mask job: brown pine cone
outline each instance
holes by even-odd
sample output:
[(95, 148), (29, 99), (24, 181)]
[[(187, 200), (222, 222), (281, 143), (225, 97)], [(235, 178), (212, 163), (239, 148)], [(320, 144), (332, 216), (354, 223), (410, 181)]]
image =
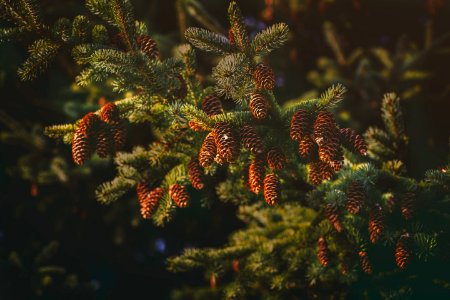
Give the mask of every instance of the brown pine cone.
[(341, 142), (345, 148), (346, 148), (355, 153), (361, 154), (362, 155), (366, 155), (367, 151), (367, 146), (365, 140), (363, 136), (358, 134), (357, 132), (350, 128), (343, 128), (341, 129), (340, 130), (340, 136)]
[(336, 125), (335, 119), (331, 113), (326, 111), (320, 111), (318, 114), (314, 123), (313, 132), (316, 143), (320, 146), (327, 144), (332, 143), (334, 144), (334, 140), (330, 139), (335, 139), (339, 137), (339, 131)]
[(269, 113), (269, 106), (268, 102), (266, 98), (263, 94), (259, 93), (253, 93), (251, 94), (250, 103), (250, 111), (254, 119), (258, 120), (262, 120), (266, 119)]
[(192, 185), (195, 189), (199, 190), (203, 188), (204, 186), (203, 179), (204, 173), (202, 167), (201, 167), (197, 158), (192, 158), (188, 165), (188, 174)]
[(127, 130), (125, 125), (124, 122), (120, 121), (118, 122), (114, 122), (110, 124), (110, 129), (114, 142), (114, 146), (115, 150), (120, 150), (125, 144), (127, 134)]
[(148, 35), (141, 35), (137, 37), (137, 42), (139, 46), (141, 51), (146, 54), (148, 58), (153, 59), (158, 59), (160, 58), (160, 54), (156, 42)]
[(176, 77), (178, 78), (180, 86), (175, 90), (174, 95), (177, 99), (181, 100), (186, 98), (188, 90), (187, 89), (187, 85), (185, 80), (181, 74), (177, 74)]
[(265, 173), (264, 164), (262, 159), (258, 157), (257, 157), (252, 160), (252, 162), (249, 167), (248, 177), (248, 181), (250, 188), (251, 191), (256, 194), (259, 194), (262, 189), (263, 189), (264, 177)]
[(334, 172), (330, 165), (326, 163), (321, 161), (316, 161), (318, 162), (313, 162), (309, 164), (309, 170), (308, 174), (309, 180), (313, 185), (319, 185), (323, 180), (327, 180), (331, 178), (333, 176)]
[(339, 138), (335, 137), (330, 137), (332, 138), (328, 138), (326, 142), (319, 146), (318, 151), (319, 156), (320, 160), (321, 160), (328, 163), (335, 162), (339, 162), (343, 161), (343, 157), (341, 148)]
[(319, 170), (321, 179), (321, 181), (325, 180), (329, 180), (334, 174), (334, 172), (330, 165), (324, 162), (318, 162), (319, 166)]
[(326, 267), (329, 263), (330, 253), (326, 239), (322, 236), (318, 239), (317, 245), (318, 243), (318, 250), (317, 254), (319, 261), (321, 264), (321, 265)]
[(141, 201), (139, 203), (141, 207), (141, 214), (142, 218), (146, 219), (150, 219), (152, 215), (159, 203), (159, 202), (164, 195), (164, 191), (162, 188), (158, 187), (151, 191), (146, 194), (147, 196)]
[(384, 213), (382, 208), (378, 203), (370, 213), (368, 227), (371, 242), (375, 244), (378, 240), (384, 228)]
[(205, 138), (200, 150), (199, 155), (199, 162), (202, 167), (208, 167), (213, 162), (215, 158), (217, 153), (217, 149), (213, 133), (211, 132)]
[(100, 120), (98, 116), (94, 113), (90, 112), (83, 117), (74, 133), (72, 144), (72, 156), (75, 163), (81, 166), (85, 161), (91, 154), (92, 146), (96, 141), (99, 129), (100, 124)]
[(283, 168), (286, 161), (286, 157), (285, 156), (281, 150), (277, 148), (274, 148), (267, 152), (267, 159), (269, 167), (273, 170), (279, 170)]
[(255, 83), (257, 87), (257, 88), (265, 90), (272, 90), (275, 86), (275, 75), (273, 71), (268, 65), (263, 63), (259, 63), (256, 67), (253, 75)]
[(371, 263), (367, 254), (368, 253), (364, 251), (360, 251), (358, 254), (360, 258), (360, 262), (362, 270), (367, 274), (372, 274), (373, 270)]
[(236, 159), (239, 154), (239, 141), (234, 132), (232, 125), (226, 122), (220, 122), (215, 124), (213, 132), (215, 143), (217, 147), (217, 154), (227, 162), (232, 162)]
[(126, 138), (126, 127), (123, 121), (120, 116), (120, 113), (115, 103), (111, 102), (104, 105), (101, 110), (100, 115), (100, 119), (108, 124), (109, 124), (110, 135), (111, 135), (114, 141), (114, 150), (119, 150), (124, 146)]
[(203, 98), (202, 103), (202, 109), (208, 116), (212, 116), (217, 115), (222, 113), (222, 105), (220, 99), (214, 95), (208, 95)]
[(293, 140), (301, 142), (304, 138), (309, 138), (311, 131), (311, 117), (309, 112), (303, 109), (299, 109), (294, 113), (291, 121), (290, 134), (290, 135), (292, 139)]
[(416, 208), (415, 199), (415, 194), (412, 192), (407, 192), (401, 197), (400, 202), (400, 210), (403, 217), (407, 220), (411, 219), (415, 213)]
[(407, 266), (409, 262), (410, 258), (410, 235), (407, 233), (403, 233), (405, 234), (402, 234), (397, 242), (395, 252), (395, 257), (397, 266), (401, 269), (405, 269)]
[(256, 130), (253, 126), (246, 124), (241, 127), (240, 132), (241, 142), (243, 146), (253, 154), (258, 155), (256, 154), (261, 154), (263, 151), (263, 143), (261, 138)]
[(343, 226), (340, 220), (340, 219), (337, 208), (331, 204), (326, 204), (324, 211), (325, 216), (326, 216), (337, 232), (342, 232), (343, 230)]
[(313, 139), (310, 135), (306, 135), (300, 140), (299, 145), (298, 152), (301, 157), (303, 158), (307, 158), (311, 157), (312, 154), (316, 146), (316, 145)]
[(346, 202), (347, 210), (352, 214), (357, 214), (361, 209), (363, 205), (365, 198), (366, 198), (364, 186), (360, 183), (356, 181), (353, 182), (349, 184), (347, 191), (347, 204)]
[(169, 189), (169, 194), (171, 198), (178, 207), (183, 208), (188, 206), (190, 198), (185, 187), (179, 184), (172, 184)]
[(72, 153), (73, 161), (78, 165), (83, 165), (84, 163), (89, 157), (91, 153), (91, 148), (89, 139), (87, 134), (81, 132), (77, 129), (73, 137), (72, 146)]
[(222, 165), (226, 163), (226, 160), (217, 153), (214, 159), (214, 160), (217, 164)]
[(232, 270), (236, 273), (238, 273), (240, 268), (239, 267), (239, 260), (237, 259), (233, 259), (232, 262)]
[(119, 110), (114, 102), (110, 102), (102, 106), (100, 113), (100, 119), (105, 122), (107, 123), (111, 123), (120, 121), (121, 119)]
[(277, 175), (270, 173), (271, 174), (267, 174), (264, 180), (264, 196), (267, 203), (271, 206), (278, 204), (280, 196), (280, 184)]
[(146, 200), (147, 197), (150, 192), (150, 190), (149, 186), (147, 182), (141, 182), (136, 185), (136, 192), (139, 203), (141, 203)]
[(115, 149), (114, 144), (114, 139), (111, 133), (111, 130), (109, 125), (105, 123), (103, 123), (99, 132), (97, 136), (96, 147), (96, 151), (99, 157), (104, 158), (105, 158), (109, 155), (113, 154)]

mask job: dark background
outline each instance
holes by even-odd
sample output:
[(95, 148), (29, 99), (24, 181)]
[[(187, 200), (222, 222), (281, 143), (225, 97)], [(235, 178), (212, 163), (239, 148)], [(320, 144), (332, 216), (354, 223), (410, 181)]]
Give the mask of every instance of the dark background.
[[(49, 71), (32, 82), (20, 82), (16, 74), (17, 68), (26, 57), (27, 40), (21, 43), (7, 43), (0, 46), (0, 109), (18, 123), (21, 130), (11, 130), (11, 120), (0, 122), (0, 132), (15, 133), (16, 139), (2, 139), (0, 149), (0, 299), (27, 299), (96, 298), (119, 299), (126, 297), (146, 296), (150, 298), (165, 299), (175, 287), (206, 285), (208, 281), (199, 274), (172, 274), (165, 270), (165, 258), (179, 253), (186, 247), (218, 246), (226, 242), (228, 234), (241, 226), (234, 216), (235, 206), (215, 201), (210, 209), (202, 208), (198, 202), (188, 209), (179, 211), (173, 222), (161, 229), (139, 219), (137, 201), (131, 193), (110, 206), (102, 206), (94, 198), (95, 186), (114, 177), (114, 167), (111, 163), (100, 162), (89, 164), (87, 175), (78, 174), (70, 159), (70, 147), (44, 137), (41, 130), (45, 126), (74, 121), (89, 110), (96, 109), (100, 96), (112, 100), (120, 98), (106, 89), (78, 90), (72, 86), (74, 78), (79, 71), (67, 52), (60, 55)], [(270, 0), (239, 1), (252, 31), (277, 21), (287, 22), (292, 32), (288, 46), (272, 55), (271, 62), (280, 80), (276, 91), (281, 101), (296, 97), (311, 89), (320, 92), (324, 89), (308, 81), (310, 71), (318, 68), (317, 62), (320, 56), (335, 60), (334, 54), (324, 38), (323, 27), (326, 21), (334, 25), (343, 53), (348, 56), (355, 48), (382, 47), (394, 54), (400, 39), (405, 39), (415, 52), (423, 49), (426, 26), (432, 22), (434, 39), (450, 32), (450, 4), (445, 2), (436, 12), (430, 8), (430, 1), (418, 0), (317, 1), (313, 0), (291, 1), (300, 4), (300, 8), (291, 6), (285, 1), (275, 1), (273, 18), (261, 17)], [(419, 82), (420, 91), (411, 98), (402, 100), (410, 143), (407, 165), (413, 176), (420, 176), (426, 169), (438, 167), (445, 163), (448, 151), (450, 96), (450, 47), (448, 42), (426, 57), (419, 69), (429, 73), (431, 77)], [(381, 125), (378, 110), (383, 93), (393, 91), (403, 93), (404, 82), (377, 78), (377, 89), (364, 88), (355, 83), (358, 78), (365, 83), (367, 78), (356, 74), (356, 68), (340, 67), (340, 76), (350, 82), (349, 95), (338, 112), (348, 114), (350, 118), (342, 118), (341, 123), (352, 123), (362, 131), (370, 125)], [(182, 41), (179, 31), (175, 1), (155, 1), (133, 0), (138, 18), (147, 22), (151, 31), (162, 41), (163, 56), (170, 56), (170, 46)], [(81, 1), (40, 0), (48, 23), (63, 15), (69, 18), (87, 13)], [(42, 170), (46, 170), (55, 155), (67, 161), (68, 180), (39, 184), (36, 179)], [(215, 19), (225, 28), (228, 1), (222, 0), (200, 1)], [(128, 148), (149, 141), (148, 127), (132, 127)], [(215, 61), (212, 57), (198, 52), (201, 73), (207, 74)], [(43, 263), (35, 257), (53, 241), (52, 245), (59, 245), (58, 250)], [(47, 272), (42, 266), (61, 266), (60, 272)], [(192, 16), (188, 16), (189, 25), (203, 26)], [(29, 172), (22, 168), (29, 165)]]

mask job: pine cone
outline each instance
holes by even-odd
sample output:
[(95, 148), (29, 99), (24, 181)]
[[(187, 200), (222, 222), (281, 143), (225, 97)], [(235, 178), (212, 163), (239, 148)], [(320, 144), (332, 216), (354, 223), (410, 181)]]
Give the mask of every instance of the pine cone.
[(214, 95), (208, 95), (203, 98), (202, 105), (202, 109), (208, 116), (212, 116), (217, 115), (222, 113), (222, 105), (220, 99)]
[(150, 190), (149, 186), (147, 182), (141, 182), (136, 185), (136, 192), (139, 203), (146, 201), (148, 194), (149, 196)]
[(415, 213), (416, 208), (415, 199), (415, 194), (411, 192), (407, 192), (401, 197), (400, 202), (400, 210), (403, 217), (407, 220), (411, 219)]
[(215, 124), (213, 132), (214, 139), (217, 146), (217, 154), (227, 162), (232, 162), (236, 159), (239, 154), (239, 142), (234, 132), (233, 128), (230, 123), (224, 122), (220, 122)]
[(246, 124), (241, 127), (240, 132), (241, 141), (244, 147), (248, 150), (253, 154), (261, 154), (263, 151), (263, 143), (261, 138), (258, 134), (256, 130), (253, 126)]
[(236, 45), (234, 34), (231, 28), (228, 31), (228, 39), (231, 45), (234, 46)]
[(203, 127), (199, 125), (199, 124), (194, 121), (189, 121), (188, 124), (190, 128), (194, 131), (198, 132), (199, 131), (203, 131)]
[(160, 200), (164, 194), (164, 190), (158, 187), (151, 191), (149, 189), (149, 185), (145, 182), (140, 182), (136, 187), (137, 194), (140, 206), (141, 216), (145, 219), (149, 219), (156, 208)]
[(262, 159), (258, 157), (257, 157), (252, 160), (252, 162), (249, 167), (248, 177), (248, 181), (250, 188), (250, 189), (253, 193), (258, 194), (263, 189), (264, 177), (265, 173), (264, 166)]
[(318, 239), (317, 245), (318, 243), (318, 251), (317, 255), (320, 263), (321, 263), (322, 266), (328, 266), (329, 262), (330, 252), (326, 239), (322, 236)]
[(72, 156), (75, 163), (81, 166), (90, 155), (92, 150), (92, 145), (96, 141), (99, 127), (100, 121), (97, 115), (91, 112), (87, 114), (83, 117), (75, 131), (72, 143)]
[(342, 260), (340, 264), (340, 271), (342, 275), (346, 276), (350, 273), (352, 266), (351, 254), (349, 252), (345, 252), (342, 258)]
[(324, 180), (328, 180), (333, 176), (334, 172), (330, 165), (322, 161), (318, 161), (316, 162), (312, 162), (309, 166), (309, 181), (314, 185), (318, 185)]
[(335, 144), (335, 140), (329, 140), (339, 137), (339, 131), (337, 127), (336, 128), (336, 123), (332, 114), (326, 111), (320, 111), (317, 116), (315, 121), (313, 130), (316, 143), (320, 146), (331, 143)]
[(202, 167), (207, 167), (213, 162), (215, 158), (217, 153), (217, 149), (213, 133), (211, 132), (205, 138), (200, 150), (199, 155), (199, 162)]
[(351, 183), (350, 184), (347, 190), (347, 204), (346, 202), (347, 210), (352, 214), (357, 214), (361, 209), (364, 201), (366, 197), (364, 187), (363, 185), (356, 181), (355, 181)]
[(110, 125), (109, 126), (110, 133), (114, 141), (114, 150), (121, 149), (125, 143), (126, 137), (126, 128), (124, 123), (120, 116), (120, 113), (115, 103), (111, 102), (104, 105), (101, 110), (100, 115), (100, 119)]
[(278, 177), (275, 174), (271, 173), (267, 174), (264, 180), (264, 196), (267, 203), (272, 206), (278, 204), (280, 196), (280, 185)]
[(326, 204), (324, 211), (325, 216), (326, 216), (337, 232), (341, 232), (343, 231), (343, 227), (339, 217), (337, 208), (331, 204)]
[(185, 187), (179, 184), (172, 184), (169, 189), (169, 194), (171, 198), (175, 203), (178, 207), (183, 208), (188, 206), (190, 198)]
[(203, 188), (204, 187), (203, 178), (204, 173), (202, 167), (201, 167), (197, 158), (192, 158), (188, 165), (188, 174), (192, 185), (195, 189), (199, 190)]
[(364, 251), (360, 251), (358, 254), (360, 258), (360, 262), (362, 270), (367, 274), (372, 274), (373, 270), (371, 263), (367, 254), (368, 253)]
[(267, 64), (261, 63), (256, 66), (256, 67), (253, 75), (255, 83), (257, 87), (257, 88), (265, 90), (272, 90), (275, 86), (275, 75), (273, 71)]
[(269, 105), (266, 98), (263, 94), (259, 93), (253, 93), (251, 94), (250, 103), (250, 111), (254, 119), (261, 120), (263, 120), (267, 118), (269, 111)]
[(367, 146), (365, 140), (363, 136), (358, 134), (357, 132), (350, 128), (341, 128), (340, 131), (341, 142), (343, 146), (355, 153), (358, 153), (362, 155), (366, 155), (367, 151)]
[(339, 139), (336, 137), (330, 137), (332, 138), (328, 138), (326, 142), (319, 146), (318, 152), (320, 160), (329, 163), (335, 162), (339, 162), (343, 161), (343, 157)]
[(384, 213), (382, 208), (378, 203), (370, 213), (368, 227), (371, 242), (375, 244), (378, 240), (384, 228)]
[(113, 136), (112, 136), (110, 127), (105, 123), (103, 123), (99, 132), (97, 136), (96, 149), (98, 156), (102, 158), (106, 158), (109, 154), (110, 155), (114, 153), (114, 141)]
[(78, 165), (83, 165), (85, 161), (89, 158), (91, 151), (88, 135), (81, 132), (77, 129), (75, 132), (72, 143), (72, 153), (73, 161)]
[(299, 145), (298, 151), (299, 155), (303, 158), (308, 158), (312, 155), (313, 151), (314, 150), (316, 145), (314, 141), (310, 135), (306, 135), (300, 140)]
[(298, 109), (293, 115), (291, 122), (290, 135), (292, 139), (293, 140), (301, 142), (301, 141), (309, 136), (311, 132), (311, 126), (310, 113), (307, 111), (303, 109)]
[(240, 268), (238, 267), (240, 267), (239, 264), (239, 260), (237, 259), (233, 259), (232, 262), (232, 270), (236, 273), (238, 273)]
[(281, 150), (277, 148), (275, 148), (268, 151), (267, 155), (267, 159), (269, 167), (273, 170), (279, 170), (283, 168), (286, 161), (286, 157), (285, 156)]
[(186, 98), (188, 90), (187, 91), (187, 86), (186, 82), (181, 74), (177, 74), (176, 77), (178, 78), (180, 85), (176, 91), (175, 89), (174, 95), (177, 99), (181, 100)]
[(403, 233), (405, 234), (402, 234), (397, 242), (395, 252), (395, 257), (397, 266), (401, 269), (405, 269), (407, 266), (409, 262), (410, 258), (410, 235), (407, 233)]
[(156, 42), (148, 35), (141, 35), (137, 37), (137, 42), (139, 46), (141, 51), (146, 54), (148, 58), (153, 59), (158, 59), (160, 58), (160, 54)]

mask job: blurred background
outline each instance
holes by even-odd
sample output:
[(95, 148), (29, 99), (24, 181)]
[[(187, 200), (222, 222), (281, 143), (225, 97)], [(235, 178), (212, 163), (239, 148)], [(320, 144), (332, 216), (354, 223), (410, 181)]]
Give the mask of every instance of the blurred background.
[[(0, 267), (0, 299), (91, 299), (117, 299), (146, 295), (150, 298), (165, 299), (177, 296), (175, 290), (203, 285), (208, 281), (199, 274), (173, 274), (166, 271), (165, 260), (188, 247), (218, 246), (226, 242), (228, 234), (242, 226), (234, 216), (235, 207), (214, 200), (210, 209), (201, 208), (199, 204), (180, 212), (166, 228), (155, 228), (151, 222), (140, 219), (137, 199), (131, 194), (110, 206), (102, 206), (94, 198), (94, 187), (114, 176), (114, 166), (111, 161), (96, 159), (82, 167), (75, 167), (71, 159), (71, 148), (43, 136), (43, 127), (54, 124), (72, 122), (105, 102), (118, 99), (107, 86), (98, 85), (80, 89), (73, 82), (79, 70), (67, 52), (60, 55), (47, 73), (32, 82), (20, 82), (15, 72), (26, 57), (27, 42), (22, 43), (5, 43), (0, 46)], [(313, 97), (334, 83), (340, 82), (349, 88), (348, 96), (336, 113), (341, 124), (357, 128), (362, 132), (371, 125), (380, 125), (379, 107), (383, 93), (393, 91), (400, 95), (410, 138), (410, 151), (407, 155), (411, 173), (418, 177), (427, 169), (442, 166), (447, 159), (450, 125), (450, 0), (244, 0), (238, 1), (246, 18), (249, 31), (254, 33), (276, 22), (287, 22), (291, 31), (289, 44), (271, 55), (270, 62), (277, 75), (277, 96), (283, 103), (301, 97)], [(183, 33), (188, 26), (205, 27), (225, 34), (227, 30), (226, 12), (228, 0), (132, 0), (138, 18), (146, 22), (158, 44), (164, 57), (169, 57), (177, 44), (184, 42)], [(62, 15), (69, 18), (87, 13), (82, 0), (39, 0), (49, 24)], [(148, 143), (151, 139), (145, 126), (134, 126), (130, 131), (128, 146)], [(206, 80), (215, 61), (214, 57), (198, 52), (200, 74)]]

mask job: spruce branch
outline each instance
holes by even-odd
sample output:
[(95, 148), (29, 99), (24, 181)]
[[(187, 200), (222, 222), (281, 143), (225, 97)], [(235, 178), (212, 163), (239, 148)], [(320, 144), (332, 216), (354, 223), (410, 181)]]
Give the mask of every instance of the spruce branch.
[(342, 101), (344, 97), (344, 95), (347, 91), (346, 87), (341, 84), (336, 84), (338, 85), (334, 85), (321, 94), (320, 99), (319, 108), (322, 109), (328, 109), (332, 108)]
[(277, 23), (266, 29), (262, 31), (257, 34), (252, 42), (252, 48), (256, 55), (267, 55), (272, 51), (282, 46), (288, 39), (289, 28), (286, 24), (282, 23)]
[(242, 14), (236, 2), (231, 0), (228, 10), (228, 16), (231, 27), (236, 44), (237, 48), (242, 52), (247, 55), (251, 55), (251, 45), (250, 40)]
[(191, 27), (186, 30), (185, 35), (186, 39), (193, 45), (198, 48), (207, 52), (211, 52), (215, 54), (223, 55), (232, 53), (233, 51), (232, 47), (230, 43), (226, 37), (222, 35), (214, 33), (208, 30), (200, 28)]
[(18, 71), (18, 73), (22, 80), (29, 81), (36, 78), (46, 70), (49, 64), (57, 54), (60, 47), (59, 45), (47, 39), (39, 39), (34, 42), (29, 48), (29, 52), (30, 56), (26, 60)]

